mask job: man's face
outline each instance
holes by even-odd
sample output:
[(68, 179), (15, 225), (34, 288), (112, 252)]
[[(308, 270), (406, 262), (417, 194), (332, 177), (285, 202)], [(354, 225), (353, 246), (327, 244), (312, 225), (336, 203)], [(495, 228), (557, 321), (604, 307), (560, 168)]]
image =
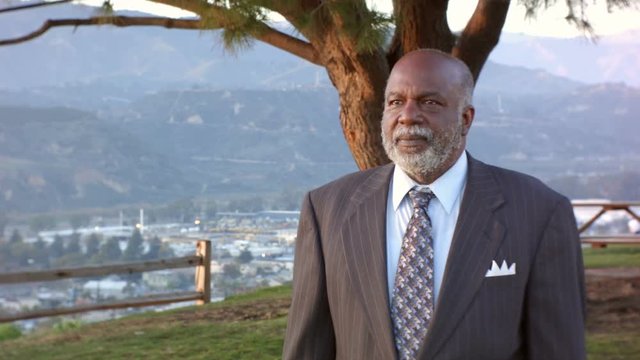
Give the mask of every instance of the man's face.
[(431, 183), (450, 168), (465, 148), (465, 138), (473, 118), (473, 108), (464, 108), (458, 68), (451, 61), (436, 54), (420, 53), (410, 55), (400, 60), (391, 73), (387, 84), (382, 124), (382, 137), (385, 150), (390, 159), (417, 181), (423, 183)]

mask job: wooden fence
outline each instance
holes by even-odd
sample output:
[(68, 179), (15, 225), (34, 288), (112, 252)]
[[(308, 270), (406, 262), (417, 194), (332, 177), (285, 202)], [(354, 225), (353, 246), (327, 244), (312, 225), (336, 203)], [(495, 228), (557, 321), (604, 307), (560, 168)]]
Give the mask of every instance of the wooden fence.
[[(84, 267), (80, 268), (58, 269), (30, 272), (12, 273), (0, 273), (0, 285), (33, 282), (51, 281), (73, 278), (101, 276), (116, 274), (127, 274), (159, 270), (191, 267), (195, 266), (195, 292), (178, 292), (159, 294), (104, 303), (53, 309), (39, 310), (12, 315), (0, 315), (0, 323), (45, 317), (72, 314), (91, 311), (158, 305), (195, 300), (198, 305), (209, 303), (211, 291), (210, 284), (211, 243), (207, 240), (198, 240), (196, 247), (196, 255), (169, 259), (112, 265)], [(581, 235), (581, 242), (600, 248), (605, 247), (609, 244), (640, 244), (640, 235), (633, 234), (625, 235), (616, 234), (610, 235), (582, 235), (603, 215), (609, 211), (625, 211), (632, 217), (640, 221), (640, 216), (633, 211), (632, 207), (640, 207), (640, 202), (572, 202), (573, 207), (600, 207), (599, 211), (579, 227), (578, 231)]]
[(602, 201), (584, 202), (572, 202), (573, 207), (593, 207), (600, 208), (598, 212), (578, 228), (582, 243), (589, 244), (595, 248), (603, 248), (610, 244), (636, 244), (640, 245), (640, 235), (636, 234), (623, 234), (587, 235), (583, 235), (601, 216), (610, 211), (624, 211), (636, 220), (640, 221), (640, 216), (633, 211), (632, 207), (640, 207), (640, 202), (606, 202)]
[(105, 303), (84, 305), (71, 307), (40, 310), (25, 312), (13, 315), (0, 315), (0, 323), (54, 316), (101, 310), (151, 306), (195, 300), (198, 305), (209, 303), (211, 298), (211, 289), (210, 285), (211, 279), (211, 242), (207, 240), (199, 240), (196, 244), (196, 255), (161, 260), (76, 268), (43, 270), (43, 271), (12, 273), (0, 273), (0, 285), (60, 280), (74, 278), (101, 276), (116, 274), (128, 274), (158, 270), (195, 267), (195, 292), (174, 292), (127, 299)]

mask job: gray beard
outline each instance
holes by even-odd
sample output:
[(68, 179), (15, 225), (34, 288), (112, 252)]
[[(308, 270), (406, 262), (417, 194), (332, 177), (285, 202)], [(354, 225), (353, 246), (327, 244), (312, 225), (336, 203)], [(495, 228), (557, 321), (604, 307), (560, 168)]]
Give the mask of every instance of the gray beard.
[[(450, 132), (442, 134), (442, 136), (436, 137), (431, 130), (419, 126), (405, 127), (396, 127), (392, 135), (392, 139), (388, 139), (382, 130), (382, 139), (384, 148), (388, 157), (398, 166), (413, 178), (428, 178), (442, 169), (455, 151), (461, 144), (462, 139), (461, 122), (460, 124)], [(423, 152), (415, 154), (404, 154), (399, 151), (396, 146), (398, 137), (408, 135), (424, 137), (428, 141), (429, 145)]]

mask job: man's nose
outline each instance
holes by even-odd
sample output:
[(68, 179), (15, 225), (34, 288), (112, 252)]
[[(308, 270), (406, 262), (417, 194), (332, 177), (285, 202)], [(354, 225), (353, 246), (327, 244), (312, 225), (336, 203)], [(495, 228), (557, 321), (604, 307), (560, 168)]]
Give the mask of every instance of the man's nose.
[(412, 125), (423, 121), (423, 115), (420, 110), (417, 102), (413, 100), (407, 100), (402, 108), (397, 121), (404, 125)]

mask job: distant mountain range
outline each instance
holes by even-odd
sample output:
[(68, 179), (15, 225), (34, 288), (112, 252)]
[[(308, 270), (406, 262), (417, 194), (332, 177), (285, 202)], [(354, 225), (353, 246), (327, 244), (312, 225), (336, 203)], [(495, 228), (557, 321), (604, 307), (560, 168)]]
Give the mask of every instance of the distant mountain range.
[[(231, 55), (223, 49), (217, 31), (171, 30), (153, 27), (116, 28), (110, 26), (94, 27), (69, 27), (55, 28), (40, 37), (28, 42), (8, 47), (0, 47), (0, 89), (18, 89), (36, 86), (56, 86), (65, 84), (104, 81), (132, 87), (142, 87), (146, 89), (171, 88), (201, 84), (218, 88), (280, 89), (303, 86), (331, 85), (323, 69), (258, 41), (250, 48)], [(583, 38), (553, 38), (504, 33), (490, 57), (491, 62), (542, 70), (548, 73), (586, 83), (623, 82), (630, 86), (640, 87), (640, 28), (634, 31), (600, 38), (596, 43)], [(5, 38), (23, 35), (36, 29), (48, 18), (60, 18), (87, 17), (96, 14), (96, 7), (65, 4), (0, 15), (0, 37)], [(128, 12), (124, 15), (142, 15)], [(293, 31), (282, 25), (284, 31)]]
[[(106, 28), (58, 29), (34, 41), (13, 47), (0, 47), (0, 209), (28, 212), (108, 206), (146, 202), (161, 203), (192, 196), (241, 196), (309, 189), (356, 168), (346, 146), (338, 120), (338, 99), (322, 69), (260, 43), (234, 58), (216, 47), (213, 33), (143, 28), (122, 30)], [(531, 173), (581, 197), (574, 176), (590, 176), (635, 171), (640, 167), (640, 125), (636, 114), (640, 113), (640, 89), (619, 83), (591, 84), (590, 72), (583, 72), (583, 81), (570, 80), (545, 70), (503, 65), (491, 60), (484, 69), (474, 95), (477, 114), (468, 143), (471, 154), (485, 161)], [(0, 16), (0, 34), (17, 35), (39, 26), (38, 12), (48, 16), (80, 16), (94, 10), (76, 6), (58, 6), (23, 13), (26, 18)], [(640, 180), (640, 175), (624, 176), (626, 185)], [(513, 46), (515, 52), (532, 52), (516, 41)], [(561, 176), (573, 180), (556, 182)], [(502, 47), (513, 41), (507, 36)], [(589, 189), (597, 188), (591, 180)]]
[(605, 82), (624, 83), (630, 86), (640, 87), (640, 21), (638, 21), (638, 29), (619, 34), (599, 37), (594, 42), (584, 38), (562, 38), (536, 37), (519, 34), (503, 33), (499, 44), (492, 53), (490, 59), (496, 62), (508, 65), (522, 66), (534, 69), (543, 69), (552, 74), (592, 84)]

